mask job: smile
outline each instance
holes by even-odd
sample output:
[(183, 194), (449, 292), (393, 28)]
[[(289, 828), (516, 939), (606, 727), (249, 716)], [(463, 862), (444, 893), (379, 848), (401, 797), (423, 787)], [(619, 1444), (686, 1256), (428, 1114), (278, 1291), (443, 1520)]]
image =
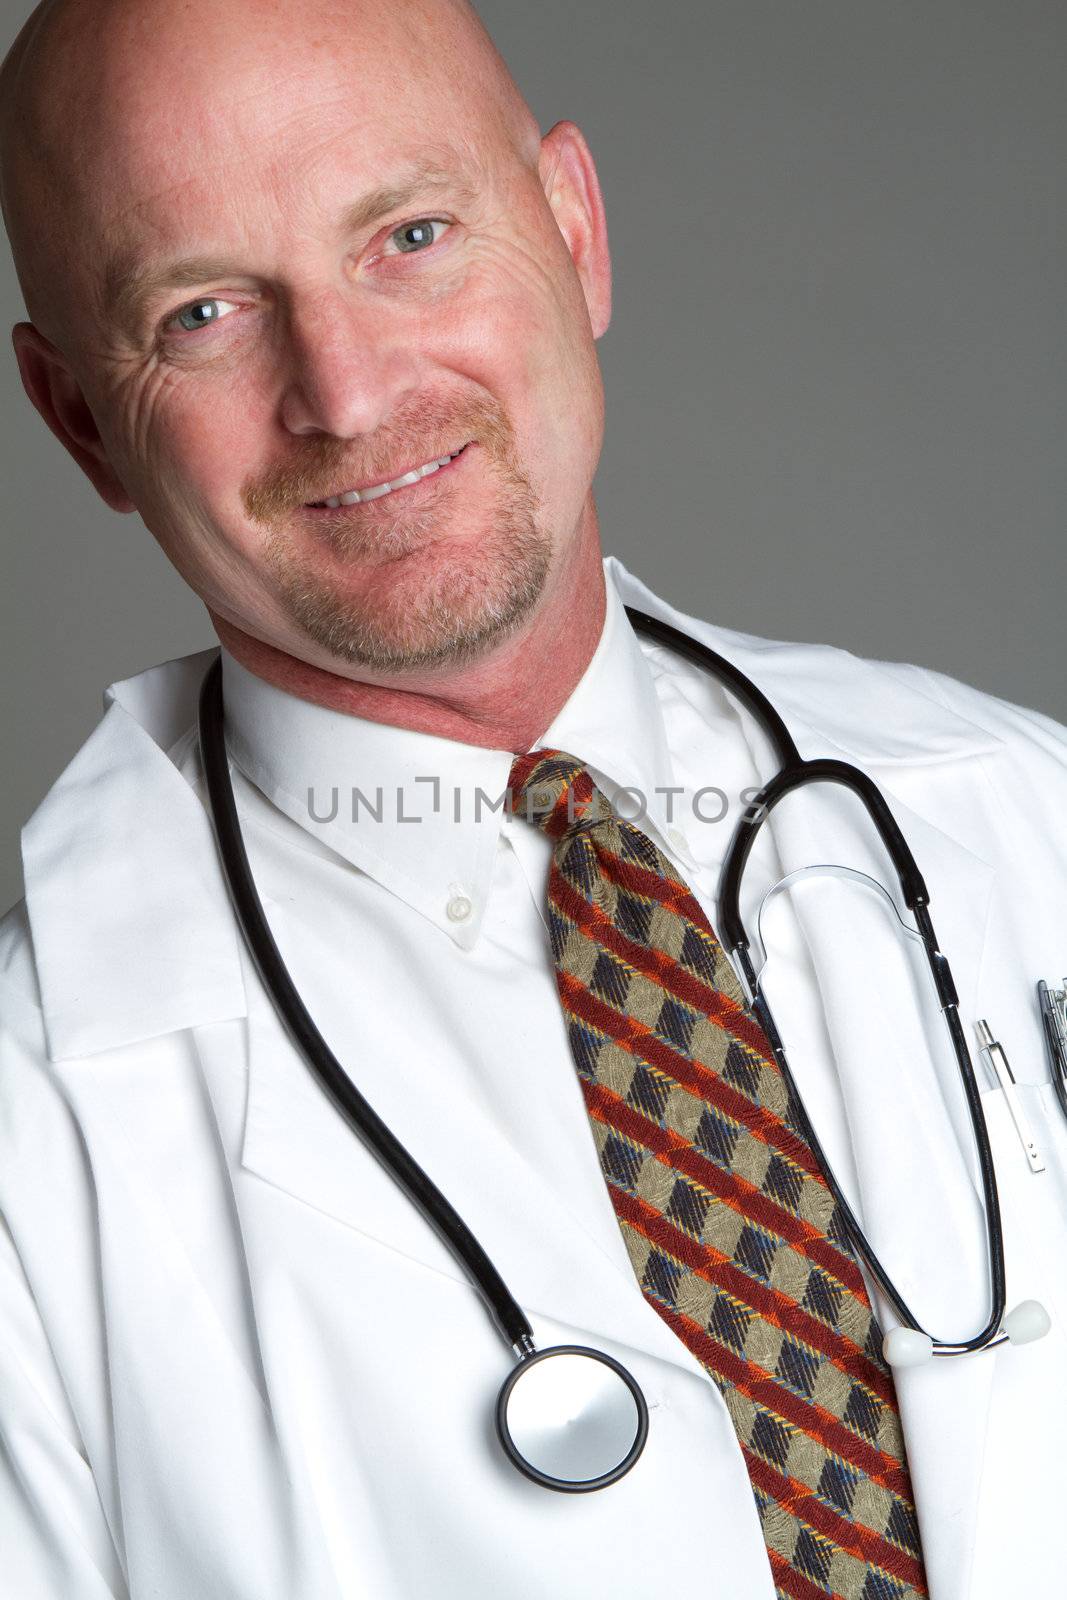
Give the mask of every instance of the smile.
[(351, 489), (320, 502), (310, 503), (313, 509), (326, 508), (333, 509), (379, 498), (401, 488), (412, 485), (446, 467), (463, 453), (468, 446), (464, 445), (458, 452), (431, 461), (404, 474), (396, 479), (360, 489)]

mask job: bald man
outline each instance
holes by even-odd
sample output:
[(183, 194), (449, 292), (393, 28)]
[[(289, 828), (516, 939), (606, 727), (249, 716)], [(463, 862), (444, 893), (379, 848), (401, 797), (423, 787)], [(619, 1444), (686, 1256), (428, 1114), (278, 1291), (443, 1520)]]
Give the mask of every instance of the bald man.
[[(602, 195), (585, 137), (567, 120), (543, 136), (467, 0), (52, 0), (33, 13), (2, 67), (1, 199), (28, 316), (12, 333), (26, 394), (111, 509), (137, 512), (209, 614), (221, 644), (108, 687), (102, 721), (22, 831), (26, 895), (0, 923), (0, 1566), (5, 1600), (546, 1600), (701, 1593), (723, 1600), (980, 1600), (1061, 1590), (1059, 1433), (1067, 1419), (1067, 1134), (1034, 987), (1065, 969), (1067, 734), (1054, 723), (929, 672), (748, 638), (676, 612), (602, 551), (592, 489), (605, 419), (596, 343), (610, 323), (610, 266)], [(764, 895), (785, 872), (828, 859), (865, 875), (776, 902), (774, 1003), (822, 1150), (859, 1220), (847, 1226), (807, 1127), (715, 933), (727, 839), (775, 761), (741, 705), (687, 656), (635, 628), (638, 611), (712, 646), (762, 687), (807, 755), (844, 757), (877, 781), (922, 867), (968, 1035), (988, 1017), (1015, 1074), (985, 1058), (965, 1092), (932, 994), (870, 880), (894, 882), (882, 845), (847, 793), (779, 812), (751, 858)], [(315, 1025), (350, 1077), (467, 1223), (513, 1296), (502, 1342), (467, 1269), (319, 1088), (237, 930), (212, 823), (196, 710), (208, 670), (219, 694), (239, 824), (273, 937)], [(600, 1374), (625, 1369), (642, 1397), (602, 1488), (590, 1467), (519, 1469), (493, 1425), (495, 1398), (517, 1359), (554, 1345), (592, 1347)], [(934, 1361), (927, 1333), (996, 1347)], [(859, 1246), (862, 1224), (898, 1298)]]

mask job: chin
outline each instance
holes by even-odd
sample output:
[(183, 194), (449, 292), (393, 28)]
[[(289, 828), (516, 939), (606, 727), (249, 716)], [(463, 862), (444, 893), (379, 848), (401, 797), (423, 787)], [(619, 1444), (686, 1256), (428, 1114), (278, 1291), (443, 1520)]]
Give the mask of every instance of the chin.
[(303, 571), (282, 573), (282, 599), (286, 614), (308, 640), (339, 662), (396, 673), (472, 665), (521, 628), (537, 608), (551, 571), (552, 543), (534, 525), (505, 529), (487, 550), (485, 543), (456, 545), (444, 538), (381, 563), (365, 576), (356, 595), (335, 577)]

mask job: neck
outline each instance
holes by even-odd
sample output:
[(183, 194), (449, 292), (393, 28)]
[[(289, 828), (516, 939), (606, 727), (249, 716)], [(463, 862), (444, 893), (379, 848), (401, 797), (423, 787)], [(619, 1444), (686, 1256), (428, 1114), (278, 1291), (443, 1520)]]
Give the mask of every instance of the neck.
[(248, 670), (282, 690), (316, 704), (362, 718), (487, 748), (524, 752), (534, 744), (566, 702), (593, 655), (603, 629), (606, 599), (598, 538), (581, 540), (570, 561), (552, 576), (536, 611), (517, 634), (501, 643), (482, 661), (451, 673), (447, 671), (417, 679), (370, 681), (346, 677), (290, 654), (250, 634), (208, 608), (221, 644)]

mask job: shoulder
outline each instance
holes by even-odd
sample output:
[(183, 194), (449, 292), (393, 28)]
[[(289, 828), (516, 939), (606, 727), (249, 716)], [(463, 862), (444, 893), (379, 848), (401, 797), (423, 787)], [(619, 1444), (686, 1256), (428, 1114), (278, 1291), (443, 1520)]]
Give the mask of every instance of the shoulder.
[(26, 906), (13, 908), (4, 937), (10, 958), (27, 936), (27, 918), (35, 934), (35, 881), (44, 870), (60, 884), (78, 862), (80, 851), (91, 853), (105, 844), (111, 830), (125, 831), (150, 825), (144, 798), (153, 799), (157, 789), (179, 794), (183, 783), (177, 771), (190, 734), (195, 728), (198, 696), (204, 673), (218, 651), (208, 650), (160, 663), (127, 679), (111, 683), (102, 693), (102, 715), (49, 787), (21, 829)]
[(1067, 727), (1040, 711), (991, 694), (944, 673), (905, 664), (875, 663), (884, 674), (902, 684), (914, 684), (961, 723), (976, 730), (987, 743), (974, 745), (971, 760), (959, 764), (960, 795), (966, 795), (972, 808), (981, 809), (990, 828), (1000, 831), (1003, 845), (1015, 852), (1026, 842), (1036, 858), (1051, 861), (1058, 871), (1062, 868), (1064, 820), (1067, 815)]
[(914, 678), (921, 683), (924, 690), (949, 710), (993, 734), (1012, 750), (1040, 762), (1048, 762), (1054, 767), (1067, 765), (1067, 726), (1038, 710), (1026, 707), (977, 688), (953, 677), (931, 669), (896, 663), (873, 663), (889, 673)]
[(91, 832), (99, 815), (99, 801), (111, 798), (125, 772), (165, 771), (177, 765), (190, 731), (195, 728), (200, 690), (206, 670), (218, 655), (217, 649), (209, 649), (156, 664), (128, 678), (111, 683), (102, 692), (101, 716), (63, 769), (56, 776), (24, 826), (23, 837), (44, 818), (51, 820), (58, 812), (66, 812), (80, 824), (79, 832)]
[[(946, 757), (981, 755), (1031, 763), (1048, 773), (1062, 773), (1067, 758), (1067, 729), (1052, 718), (976, 688), (946, 674), (919, 665), (868, 658), (829, 644), (773, 639), (733, 630), (677, 609), (661, 599), (613, 557), (606, 558), (605, 571), (625, 605), (665, 622), (715, 651), (754, 682), (795, 731), (804, 754), (814, 755), (827, 740), (859, 762), (934, 765)], [(642, 646), (657, 672), (688, 678), (699, 670), (668, 647), (642, 640)]]

